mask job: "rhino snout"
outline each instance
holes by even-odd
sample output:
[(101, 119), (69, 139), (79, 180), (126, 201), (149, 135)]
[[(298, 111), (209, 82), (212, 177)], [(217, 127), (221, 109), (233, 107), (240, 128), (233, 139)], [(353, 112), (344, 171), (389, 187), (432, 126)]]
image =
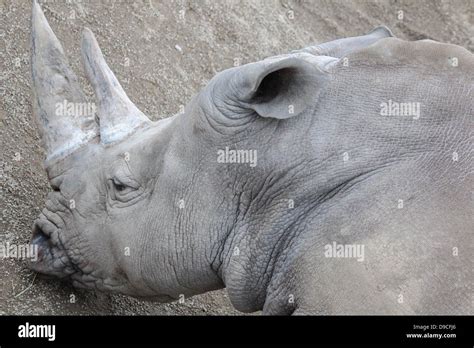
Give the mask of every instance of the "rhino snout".
[(31, 241), (31, 249), (35, 254), (30, 258), (29, 267), (33, 270), (47, 276), (53, 276), (63, 278), (70, 275), (75, 272), (73, 265), (66, 252), (62, 247), (58, 237), (59, 230), (54, 224), (43, 216), (36, 220), (33, 226)]

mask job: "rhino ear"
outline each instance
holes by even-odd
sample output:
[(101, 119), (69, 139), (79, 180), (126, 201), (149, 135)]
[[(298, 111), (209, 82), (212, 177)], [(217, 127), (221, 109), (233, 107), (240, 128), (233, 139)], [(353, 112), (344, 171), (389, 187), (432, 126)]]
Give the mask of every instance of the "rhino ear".
[(245, 109), (250, 110), (262, 117), (281, 119), (285, 119), (296, 116), (314, 104), (327, 78), (321, 67), (328, 62), (325, 57), (319, 58), (312, 57), (308, 58), (301, 55), (291, 55), (284, 57), (269, 58), (259, 62), (246, 65), (236, 69), (226, 88), (228, 92), (227, 98)]
[(317, 45), (313, 45), (300, 50), (300, 52), (307, 52), (316, 55), (323, 55), (341, 58), (353, 52), (369, 46), (384, 38), (394, 37), (394, 36), (390, 29), (385, 26), (379, 26), (362, 36), (339, 39)]

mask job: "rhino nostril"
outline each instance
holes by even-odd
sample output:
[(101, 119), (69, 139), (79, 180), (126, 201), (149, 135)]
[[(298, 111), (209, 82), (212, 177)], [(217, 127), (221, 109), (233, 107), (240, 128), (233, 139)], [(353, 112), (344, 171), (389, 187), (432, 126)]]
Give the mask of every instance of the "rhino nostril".
[(34, 244), (43, 244), (47, 242), (50, 238), (43, 230), (38, 224), (35, 224), (33, 230), (31, 243)]

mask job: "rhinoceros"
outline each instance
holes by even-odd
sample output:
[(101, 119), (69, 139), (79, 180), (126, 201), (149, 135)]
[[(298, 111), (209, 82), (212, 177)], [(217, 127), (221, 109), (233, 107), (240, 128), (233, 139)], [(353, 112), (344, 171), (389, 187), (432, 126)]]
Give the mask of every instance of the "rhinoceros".
[(38, 260), (29, 266), (37, 272), (70, 282), (77, 287), (118, 293), (163, 303), (225, 287), (234, 308), (245, 313), (262, 310), (264, 314), (473, 314), (472, 289), (473, 279), (472, 140), (474, 100), (474, 56), (463, 47), (426, 40), (411, 42), (395, 38), (387, 27), (379, 27), (364, 35), (315, 45), (219, 72), (188, 104), (184, 111), (165, 119), (153, 122), (133, 104), (105, 61), (94, 35), (88, 28), (83, 31), (82, 50), (85, 72), (95, 92), (97, 107), (80, 109), (80, 105), (89, 105), (59, 43), (36, 1), (32, 13), (32, 71), (34, 115), (43, 141), (46, 157), (44, 164), (52, 189), (47, 197), (44, 210), (34, 223), (31, 244), (38, 249)]

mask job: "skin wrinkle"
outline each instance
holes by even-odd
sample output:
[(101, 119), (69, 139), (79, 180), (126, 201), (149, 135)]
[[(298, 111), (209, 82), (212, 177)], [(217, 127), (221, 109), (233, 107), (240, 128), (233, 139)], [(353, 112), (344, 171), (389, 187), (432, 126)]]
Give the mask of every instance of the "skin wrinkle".
[[(59, 232), (57, 235), (57, 240), (59, 243), (62, 249), (63, 250), (64, 250), (70, 265), (77, 271), (78, 271), (78, 269), (74, 263), (72, 261), (68, 254), (64, 244), (62, 240), (61, 235)], [(62, 214), (57, 213), (56, 216), (60, 217), (63, 222), (64, 225), (66, 225), (66, 222), (64, 216), (62, 216)], [(50, 209), (54, 210), (55, 206), (50, 206), (49, 210)], [(48, 221), (53, 222), (52, 219), (48, 218)], [(61, 258), (60, 261), (64, 263)], [(58, 228), (60, 227), (56, 225), (57, 229)], [(50, 202), (49, 200), (46, 202)], [(59, 201), (56, 202), (59, 203)]]
[[(218, 231), (214, 231), (214, 233), (209, 235), (209, 244), (212, 245), (209, 256), (208, 262), (210, 267), (217, 276), (219, 276), (219, 272), (222, 249), (220, 246), (222, 244), (219, 240), (216, 244), (213, 240), (212, 235), (218, 235)], [(227, 228), (225, 223), (221, 222), (221, 225), (216, 229), (226, 231), (222, 240), (226, 239), (230, 232), (230, 228)], [(220, 202), (217, 206), (217, 210), (221, 210), (224, 205), (226, 201), (226, 197), (222, 196), (222, 200)], [(219, 264), (216, 264), (217, 261)], [(228, 217), (225, 218), (228, 219)]]
[[(240, 131), (240, 132), (244, 132), (245, 130), (246, 123), (253, 123), (254, 121), (252, 120), (245, 123), (241, 123), (233, 125), (226, 125), (223, 120), (222, 123), (217, 119), (213, 117), (209, 118), (209, 117), (204, 116), (207, 122), (216, 133), (223, 135), (227, 135), (227, 133), (222, 131), (223, 129), (225, 130), (232, 129), (232, 130), (228, 132), (234, 135)], [(206, 115), (209, 113), (203, 110), (203, 114)], [(237, 130), (233, 129), (231, 128), (236, 128)]]
[[(250, 199), (250, 203), (248, 206), (247, 211), (251, 209), (251, 207), (255, 204), (254, 202), (260, 198), (259, 196), (264, 192), (263, 187), (265, 187), (270, 182), (272, 181), (268, 179), (271, 178), (271, 174), (264, 179), (263, 185), (262, 183), (262, 188), (257, 190), (258, 193), (256, 197), (251, 197)], [(236, 244), (234, 242), (234, 236), (230, 241), (228, 235), (226, 238), (225, 245), (229, 244), (229, 242), (231, 246)], [(231, 247), (226, 249), (228, 250), (226, 259), (229, 260), (229, 256), (228, 256), (232, 251), (235, 248)], [(254, 215), (257, 215), (259, 213), (254, 212)], [(257, 282), (258, 287), (258, 283), (259, 279)], [(236, 215), (239, 216), (240, 214)], [(241, 206), (241, 204), (238, 205)], [(266, 272), (262, 273), (265, 274), (265, 273)]]
[[(303, 160), (300, 163), (293, 165), (280, 174), (278, 178), (274, 181), (269, 183), (270, 188), (275, 187), (279, 184), (278, 189), (273, 191), (275, 192), (271, 195), (267, 195), (266, 199), (262, 202), (261, 206), (267, 207), (271, 207), (271, 203), (277, 201), (278, 196), (284, 195), (285, 192), (289, 192), (289, 188), (293, 185), (293, 181), (298, 174), (298, 167), (305, 164)], [(295, 174), (289, 177), (286, 175), (291, 172)], [(263, 201), (261, 197), (259, 201)], [(258, 199), (258, 197), (255, 198)]]
[[(52, 223), (58, 229), (61, 227), (62, 227), (65, 225), (61, 222), (63, 222), (63, 220), (59, 218), (59, 220), (56, 218), (60, 217), (58, 215), (51, 212), (45, 208), (44, 208), (42, 212), (42, 216), (41, 214), (40, 217), (41, 219), (42, 217)], [(62, 226), (59, 225), (64, 225)]]
[[(194, 171), (193, 172), (192, 177), (190, 181), (190, 183), (192, 183), (196, 182), (197, 178), (197, 176), (201, 174), (202, 172), (202, 168), (201, 168), (204, 164), (205, 159), (204, 156), (199, 159), (196, 170)], [(191, 202), (191, 210), (186, 216), (189, 220), (190, 216), (193, 216), (193, 208), (194, 206), (192, 200)], [(211, 247), (209, 254), (205, 254), (205, 259), (209, 260), (212, 256), (212, 249)], [(187, 196), (192, 196), (193, 192), (189, 192)], [(213, 270), (212, 264), (212, 262), (209, 267)], [(192, 188), (194, 189), (197, 187), (193, 184)], [(187, 186), (186, 191), (189, 191), (189, 188)], [(193, 251), (194, 247), (190, 249)], [(190, 259), (193, 260), (193, 258)]]
[[(236, 214), (232, 215), (234, 216), (232, 224), (228, 227), (227, 232), (220, 245), (218, 272), (220, 277), (222, 277), (222, 268), (224, 260), (224, 256), (223, 258), (225, 248), (228, 244), (229, 237), (235, 232), (235, 229), (239, 221), (244, 220), (250, 208), (251, 202), (250, 198), (250, 203), (246, 205), (245, 209), (242, 209), (242, 195), (244, 195), (244, 190), (237, 190), (236, 184), (241, 181), (237, 179), (238, 177), (237, 171), (232, 174), (229, 173), (229, 176), (233, 176), (235, 178), (231, 181), (232, 183), (232, 191), (234, 195), (233, 198), (237, 201), (235, 205), (236, 207)], [(242, 185), (243, 188), (248, 185), (246, 180)]]
[[(192, 187), (191, 184), (195, 179), (203, 162), (202, 156), (198, 161), (197, 168), (192, 175), (192, 179), (187, 186), (182, 187), (182, 192), (181, 197), (175, 197), (180, 199), (184, 199), (185, 203), (186, 209), (179, 209), (176, 220), (177, 225), (175, 230), (180, 231), (186, 231), (184, 219), (189, 215), (186, 215), (189, 205), (187, 201), (186, 197), (189, 197), (189, 192)], [(178, 239), (174, 237), (175, 262), (169, 262), (170, 267), (171, 266), (174, 273), (174, 276), (179, 286), (184, 289), (192, 290), (191, 288), (183, 285), (179, 278), (176, 268), (175, 264), (185, 264), (180, 261), (180, 250), (184, 250), (186, 245), (189, 245), (185, 241), (186, 235), (181, 234), (181, 245), (177, 245)], [(192, 208), (192, 202), (191, 205)]]
[[(241, 199), (243, 192), (234, 193), (232, 201), (237, 200), (235, 204), (237, 212), (233, 216), (233, 220), (231, 224), (225, 229), (226, 232), (223, 238), (220, 239), (216, 248), (218, 251), (214, 260), (211, 264), (211, 269), (213, 269), (218, 277), (223, 281), (223, 276), (222, 269), (225, 257), (225, 249), (229, 242), (229, 237), (233, 238), (235, 228), (239, 220), (239, 216), (241, 215)], [(236, 192), (236, 188), (235, 185), (238, 181), (235, 179), (231, 181), (233, 186), (232, 188), (232, 192)], [(215, 261), (219, 261), (216, 266)], [(228, 176), (231, 176), (230, 172)], [(224, 203), (225, 198), (223, 198)], [(244, 214), (245, 216), (246, 209)]]
[[(232, 126), (232, 124), (229, 124), (229, 120), (236, 120), (235, 115), (241, 116), (237, 118), (237, 119), (246, 118), (253, 120), (249, 117), (252, 113), (251, 109), (242, 108), (242, 100), (233, 100), (232, 96), (238, 95), (240, 91), (239, 92), (238, 86), (234, 86), (235, 70), (232, 74), (228, 71), (223, 73), (229, 76), (226, 82), (228, 92), (226, 96), (219, 92), (218, 92), (216, 88), (218, 85), (218, 80), (210, 86), (211, 88), (210, 96), (212, 96), (213, 100), (212, 105), (216, 108), (218, 113), (224, 116), (222, 124), (226, 127)], [(215, 117), (216, 113), (213, 113), (213, 119), (218, 122), (217, 118)]]
[(150, 215), (145, 221), (145, 233), (141, 235), (137, 235), (140, 239), (138, 243), (142, 248), (140, 252), (133, 254), (138, 256), (133, 259), (136, 260), (137, 264), (136, 270), (139, 272), (141, 280), (143, 279), (142, 283), (146, 286), (147, 290), (152, 294), (154, 293), (153, 288), (149, 283), (145, 274), (146, 270), (146, 263), (142, 262), (146, 254), (147, 256), (149, 252), (147, 249), (149, 247), (149, 243), (146, 242), (151, 237), (152, 231), (156, 231), (158, 230), (156, 226), (157, 222), (156, 223)]
[(58, 240), (61, 246), (62, 250), (64, 250), (64, 254), (66, 255), (70, 265), (76, 272), (81, 273), (82, 273), (82, 271), (80, 267), (75, 263), (71, 257), (68, 252), (68, 249), (65, 248), (65, 245), (62, 239), (61, 234), (58, 234)]
[[(336, 195), (342, 195), (344, 191), (343, 187), (352, 186), (357, 184), (363, 180), (350, 184), (354, 180), (365, 174), (361, 174), (345, 183), (340, 185), (331, 191), (329, 192), (335, 191), (332, 193), (327, 193), (322, 197), (315, 201), (312, 206), (304, 210), (298, 216), (292, 216), (292, 219), (288, 226), (282, 230), (277, 238), (276, 242), (272, 242), (272, 247), (270, 253), (267, 253), (266, 262), (263, 272), (261, 270), (257, 279), (254, 284), (254, 288), (255, 290), (268, 288), (269, 283), (275, 274), (275, 265), (279, 262), (284, 263), (285, 261), (280, 259), (284, 251), (288, 246), (287, 240), (295, 240), (298, 236), (298, 228), (294, 228), (304, 221), (303, 216), (308, 216), (308, 212), (314, 209), (314, 207), (323, 204), (323, 202), (329, 199), (333, 199), (334, 201)], [(265, 211), (267, 209), (261, 209)], [(263, 280), (264, 276), (266, 280)]]

